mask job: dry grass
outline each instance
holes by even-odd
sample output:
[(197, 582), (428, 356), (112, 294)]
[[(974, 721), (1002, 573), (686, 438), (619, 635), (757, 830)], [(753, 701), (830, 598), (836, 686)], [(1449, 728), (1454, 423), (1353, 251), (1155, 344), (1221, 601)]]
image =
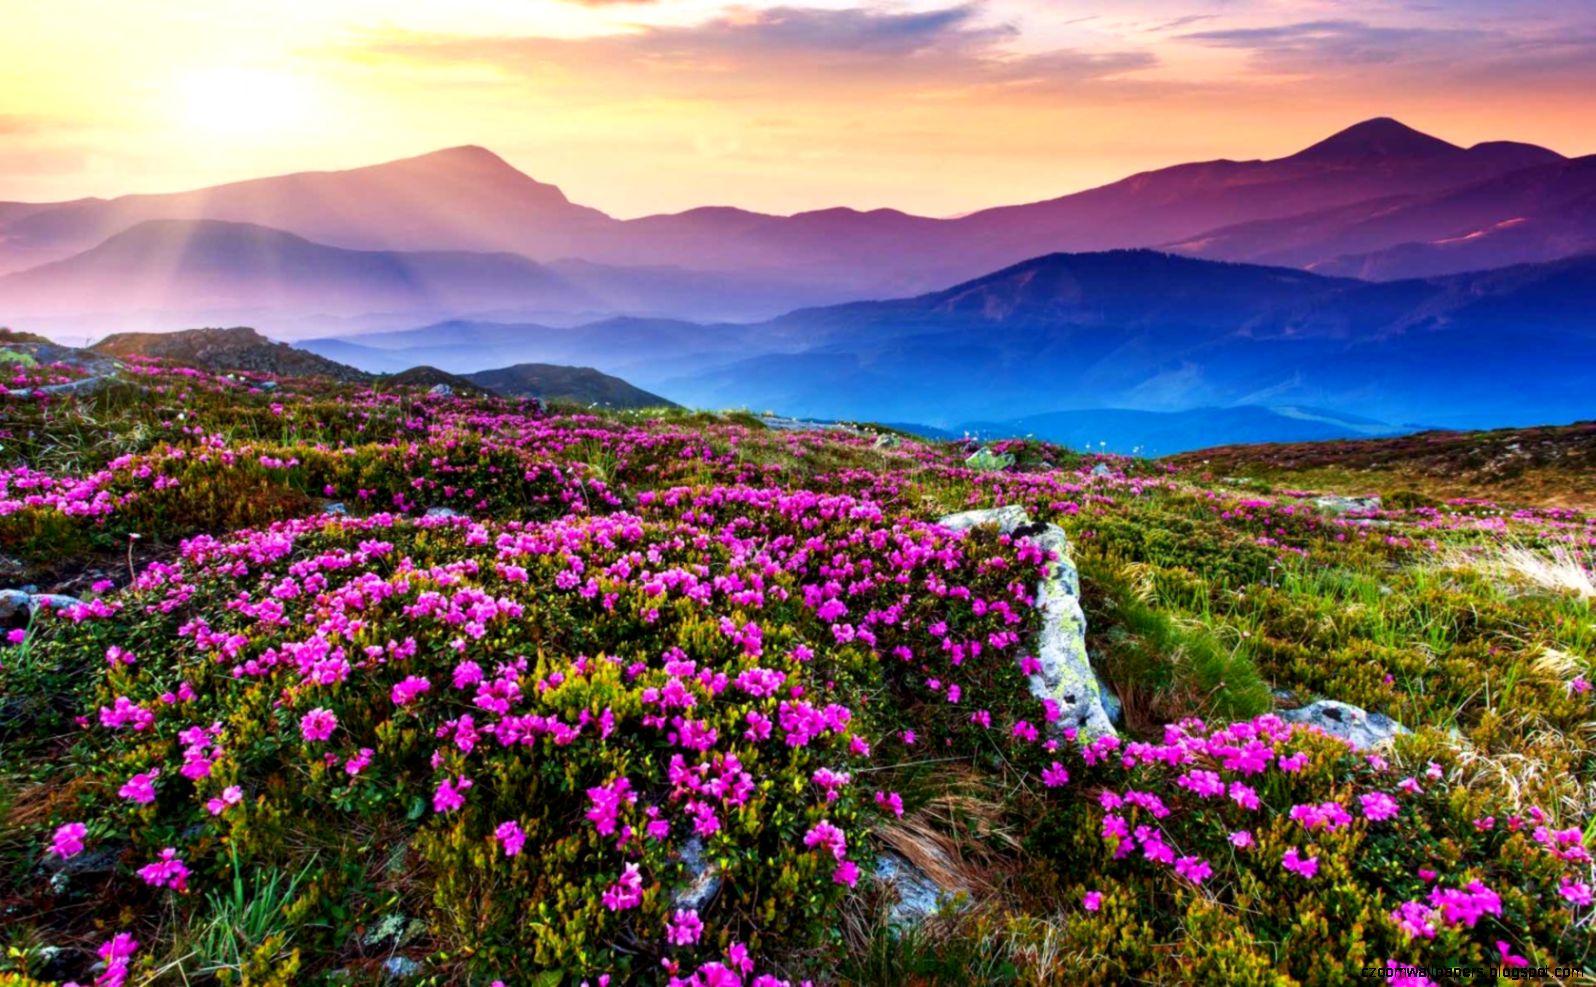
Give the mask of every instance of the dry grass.
[(1529, 587), (1544, 591), (1569, 594), (1585, 600), (1596, 599), (1596, 576), (1580, 556), (1561, 547), (1555, 547), (1545, 552), (1520, 545), (1503, 545), (1478, 554), (1453, 553), (1443, 558), (1442, 565), (1447, 568), (1464, 568), (1473, 569), (1500, 583), (1513, 587)]

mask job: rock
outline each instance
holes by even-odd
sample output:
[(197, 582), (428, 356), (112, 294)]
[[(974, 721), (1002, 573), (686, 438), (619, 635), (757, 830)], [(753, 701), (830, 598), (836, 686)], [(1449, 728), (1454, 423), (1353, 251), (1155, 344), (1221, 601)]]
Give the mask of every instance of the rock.
[(1370, 713), (1356, 706), (1333, 700), (1323, 699), (1298, 709), (1281, 711), (1278, 715), (1288, 723), (1320, 728), (1327, 734), (1349, 741), (1355, 749), (1361, 750), (1380, 746), (1390, 742), (1394, 737), (1411, 733), (1409, 729), (1387, 716), (1377, 713)]
[(1010, 453), (997, 453), (989, 447), (981, 447), (971, 454), (964, 460), (964, 464), (967, 468), (984, 471), (1001, 471), (1012, 467), (1015, 463), (1015, 457)]
[(1036, 655), (1043, 668), (1029, 679), (1030, 692), (1038, 699), (1055, 701), (1061, 713), (1056, 727), (1076, 726), (1085, 739), (1117, 734), (1104, 702), (1105, 691), (1090, 664), (1085, 644), (1086, 619), (1080, 605), (1078, 572), (1070, 559), (1067, 535), (1056, 525), (1033, 524), (1024, 508), (1014, 505), (992, 509), (963, 512), (942, 518), (938, 523), (955, 531), (993, 524), (1002, 532), (1029, 539), (1035, 545), (1057, 556), (1047, 576), (1039, 581), (1036, 596), (1044, 621), (1036, 643)]
[(277, 381), (270, 380), (259, 382), (256, 386), (261, 390), (267, 392), (275, 391), (279, 386)]
[(43, 386), (34, 388), (32, 393), (36, 395), (47, 395), (77, 393), (91, 393), (110, 383), (111, 378), (104, 376), (92, 376), (63, 383)]
[(1112, 471), (1105, 463), (1097, 463), (1090, 472), (1090, 475), (1094, 477), (1107, 477), (1112, 475)]
[(901, 441), (898, 436), (889, 434), (879, 434), (873, 442), (875, 448), (897, 448), (901, 445)]
[(420, 976), (423, 971), (422, 965), (416, 961), (401, 955), (395, 955), (388, 958), (383, 964), (383, 971), (388, 978), (397, 980), (408, 979)]
[(431, 387), (428, 392), (430, 395), (442, 397), (452, 397), (454, 394), (453, 388), (449, 385), (444, 383), (438, 383)]
[(721, 868), (705, 858), (705, 845), (698, 836), (693, 836), (681, 847), (680, 858), (687, 867), (690, 877), (689, 883), (671, 893), (673, 908), (701, 910), (714, 898), (722, 883)]
[(325, 515), (334, 515), (343, 516), (349, 513), (347, 506), (341, 502), (330, 502), (323, 507), (322, 513)]
[(462, 516), (459, 513), (451, 508), (440, 506), (434, 506), (426, 509), (424, 516), (431, 518), (453, 518)]
[(888, 911), (889, 926), (898, 927), (918, 924), (935, 915), (947, 904), (954, 900), (955, 894), (941, 887), (922, 871), (900, 855), (887, 851), (878, 855), (873, 875), (877, 883), (883, 885), (892, 902)]
[(81, 604), (80, 599), (62, 594), (34, 593), (16, 589), (2, 589), (0, 593), (0, 621), (11, 620), (20, 614), (25, 616), (42, 607), (57, 611)]
[(1101, 690), (1102, 703), (1110, 722), (1117, 726), (1123, 726), (1123, 710), (1122, 703), (1112, 691), (1103, 686)]
[(1342, 514), (1352, 512), (1362, 512), (1377, 511), (1381, 509), (1381, 500), (1380, 496), (1360, 497), (1348, 497), (1336, 495), (1325, 495), (1314, 498), (1312, 502), (1320, 510), (1333, 514)]

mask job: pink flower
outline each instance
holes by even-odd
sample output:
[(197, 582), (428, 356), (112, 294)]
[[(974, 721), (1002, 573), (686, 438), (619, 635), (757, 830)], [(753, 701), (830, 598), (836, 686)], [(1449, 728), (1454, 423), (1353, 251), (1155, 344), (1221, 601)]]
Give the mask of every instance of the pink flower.
[(855, 886), (859, 875), (858, 866), (852, 860), (843, 860), (834, 871), (832, 879), (836, 883), (845, 885), (851, 888)]
[(1559, 894), (1573, 905), (1580, 907), (1589, 906), (1593, 900), (1592, 890), (1586, 883), (1572, 880), (1564, 875), (1559, 888)]
[(1207, 862), (1196, 856), (1183, 856), (1176, 861), (1175, 868), (1177, 874), (1195, 884), (1201, 884), (1203, 880), (1212, 875), (1212, 868)]
[(308, 742), (322, 742), (329, 739), (338, 725), (337, 717), (329, 710), (318, 707), (309, 711), (301, 718), (300, 726), (303, 739)]
[(1051, 788), (1062, 787), (1068, 783), (1070, 777), (1067, 771), (1060, 762), (1056, 761), (1042, 771), (1042, 779), (1045, 786)]
[(227, 786), (220, 796), (209, 799), (206, 804), (207, 809), (213, 816), (219, 815), (229, 807), (242, 801), (242, 792), (240, 786)]
[(1228, 838), (1230, 843), (1235, 847), (1245, 849), (1254, 845), (1254, 838), (1250, 831), (1242, 830), (1231, 833)]
[(804, 844), (809, 847), (822, 846), (830, 850), (837, 861), (843, 860), (847, 851), (847, 842), (844, 832), (825, 819), (812, 827), (804, 836)]
[(346, 761), (344, 767), (345, 773), (351, 777), (358, 776), (370, 763), (374, 756), (374, 750), (370, 748), (361, 748), (357, 754)]
[(447, 778), (441, 781), (434, 795), (433, 803), (435, 812), (440, 813), (445, 813), (457, 810), (465, 804), (463, 793), (472, 787), (473, 783), (469, 778), (462, 776), (452, 781)]
[(1383, 792), (1374, 792), (1360, 796), (1362, 811), (1366, 818), (1373, 822), (1385, 821), (1395, 817), (1399, 811), (1399, 805), (1395, 799)]
[(391, 699), (394, 705), (402, 707), (408, 705), (422, 694), (430, 690), (430, 681), (424, 677), (410, 676), (394, 685), (391, 691)]
[(1318, 868), (1318, 857), (1314, 856), (1305, 858), (1301, 857), (1298, 848), (1294, 846), (1286, 851), (1282, 859), (1282, 865), (1285, 869), (1306, 879), (1310, 879), (1317, 875)]
[(158, 861), (147, 865), (138, 871), (138, 875), (148, 884), (155, 887), (170, 887), (182, 893), (187, 890), (187, 879), (190, 873), (183, 860), (177, 856), (176, 848), (169, 847), (162, 850)]
[(878, 790), (874, 796), (875, 803), (890, 812), (900, 818), (905, 814), (902, 799), (898, 792), (886, 793)]
[(1503, 967), (1520, 968), (1529, 966), (1529, 962), (1525, 957), (1513, 954), (1509, 943), (1499, 940), (1495, 944)]
[(150, 771), (133, 775), (119, 790), (119, 795), (123, 798), (139, 804), (148, 804), (154, 801), (155, 797), (154, 781), (160, 774), (160, 768), (152, 768)]
[(1300, 752), (1288, 757), (1282, 757), (1277, 760), (1278, 767), (1283, 771), (1289, 773), (1295, 773), (1300, 771), (1307, 765), (1308, 757), (1306, 753)]
[(672, 945), (685, 946), (698, 942), (702, 934), (703, 924), (695, 910), (677, 910), (667, 925), (666, 934), (667, 942)]
[(495, 830), (494, 835), (501, 845), (505, 856), (512, 857), (520, 853), (526, 839), (526, 834), (515, 820), (510, 820), (501, 823)]
[(83, 840), (87, 832), (85, 824), (77, 821), (60, 826), (55, 832), (48, 853), (64, 859), (77, 855), (84, 850)]
[(1086, 911), (1093, 912), (1099, 911), (1101, 907), (1102, 895), (1100, 891), (1088, 891), (1083, 896), (1082, 906)]
[(621, 876), (603, 894), (602, 899), (605, 906), (610, 910), (616, 912), (633, 908), (641, 904), (643, 895), (642, 890), (643, 881), (638, 863), (627, 863)]

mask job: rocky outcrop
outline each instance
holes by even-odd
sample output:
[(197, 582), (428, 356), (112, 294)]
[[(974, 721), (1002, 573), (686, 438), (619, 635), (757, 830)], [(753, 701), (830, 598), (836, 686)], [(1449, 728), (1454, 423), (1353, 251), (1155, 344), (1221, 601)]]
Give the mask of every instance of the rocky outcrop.
[(1317, 727), (1325, 733), (1346, 740), (1357, 750), (1373, 748), (1389, 743), (1396, 736), (1411, 733), (1404, 725), (1382, 714), (1368, 712), (1359, 707), (1335, 700), (1323, 699), (1297, 709), (1281, 711), (1278, 715), (1286, 722), (1309, 727)]
[(990, 525), (1007, 534), (1026, 539), (1056, 557), (1045, 576), (1039, 581), (1035, 597), (1044, 622), (1034, 646), (1042, 670), (1029, 678), (1030, 692), (1039, 699), (1055, 701), (1060, 711), (1059, 726), (1075, 726), (1085, 739), (1117, 733), (1104, 703), (1105, 690), (1091, 667), (1085, 644), (1086, 621), (1079, 600), (1079, 575), (1070, 557), (1067, 536), (1057, 525), (1033, 523), (1025, 510), (1018, 506), (970, 511), (944, 517), (937, 523), (957, 531)]
[(1337, 515), (1356, 512), (1369, 512), (1381, 510), (1382, 504), (1380, 496), (1352, 497), (1333, 495), (1324, 495), (1315, 498), (1312, 502), (1318, 509), (1324, 512)]
[(0, 589), (0, 622), (10, 621), (19, 616), (25, 617), (42, 607), (57, 611), (78, 605), (81, 601), (74, 597), (59, 594), (37, 593), (15, 589)]

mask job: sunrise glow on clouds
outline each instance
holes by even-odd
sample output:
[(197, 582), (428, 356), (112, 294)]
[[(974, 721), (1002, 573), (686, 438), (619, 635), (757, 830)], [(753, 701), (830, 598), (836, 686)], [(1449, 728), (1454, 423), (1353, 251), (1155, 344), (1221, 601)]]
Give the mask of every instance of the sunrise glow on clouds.
[(579, 201), (625, 216), (719, 202), (783, 212), (836, 204), (950, 214), (991, 204), (1045, 198), (1181, 160), (1283, 155), (1359, 119), (1386, 114), (1456, 143), (1518, 138), (1574, 154), (1596, 152), (1596, 16), (1584, 1), (1418, 3), (1135, 0), (1110, 4), (1028, 0), (872, 3), (813, 0), (786, 4), (705, 0), (460, 0), (446, 4), (368, 0), (155, 2), (116, 4), (77, 0), (38, 4), (7, 0), (0, 42), (0, 200), (38, 200), (170, 190), (311, 167), (349, 167), (463, 143), (483, 144)]

